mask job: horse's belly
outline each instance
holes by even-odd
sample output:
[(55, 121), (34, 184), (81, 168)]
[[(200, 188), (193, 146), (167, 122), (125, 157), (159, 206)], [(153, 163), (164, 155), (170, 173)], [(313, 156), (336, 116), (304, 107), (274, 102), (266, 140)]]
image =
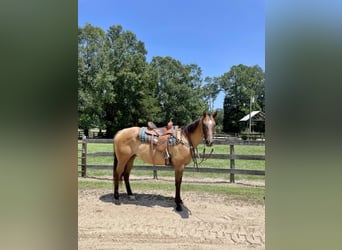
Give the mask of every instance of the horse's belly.
[(136, 155), (146, 163), (158, 165), (165, 165), (165, 159), (162, 153), (156, 150), (151, 150), (150, 145), (144, 143), (139, 146), (139, 149)]
[[(167, 159), (166, 153), (155, 150), (151, 150), (151, 145), (147, 143), (143, 143), (139, 145), (139, 147), (138, 151), (136, 155), (145, 162), (150, 164), (161, 165), (165, 165), (165, 162)], [(172, 165), (188, 165), (191, 161), (192, 160), (190, 154), (187, 150), (182, 148), (181, 152), (180, 149), (175, 147), (184, 147), (180, 145), (174, 147), (170, 147), (168, 152), (171, 156)]]

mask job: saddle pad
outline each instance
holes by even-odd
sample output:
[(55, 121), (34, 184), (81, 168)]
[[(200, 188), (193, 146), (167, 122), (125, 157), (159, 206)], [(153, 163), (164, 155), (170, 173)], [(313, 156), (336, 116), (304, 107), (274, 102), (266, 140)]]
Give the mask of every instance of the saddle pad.
[[(148, 127), (141, 127), (140, 131), (139, 132), (139, 140), (143, 142), (150, 143), (152, 139), (152, 136), (148, 134), (145, 132), (147, 128)], [(174, 146), (176, 143), (176, 138), (172, 137), (170, 137), (168, 141), (169, 143), (169, 145)], [(158, 137), (157, 136), (153, 136), (153, 140), (153, 144), (157, 145), (158, 141)]]

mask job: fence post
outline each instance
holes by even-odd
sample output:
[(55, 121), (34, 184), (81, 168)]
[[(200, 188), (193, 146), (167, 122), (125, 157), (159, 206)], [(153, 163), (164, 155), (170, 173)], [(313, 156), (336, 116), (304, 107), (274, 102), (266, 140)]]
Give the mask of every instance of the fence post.
[[(232, 158), (234, 155), (234, 144), (230, 144), (230, 157), (231, 155), (230, 164), (230, 169), (233, 170), (235, 169), (235, 159), (232, 159)], [(234, 173), (230, 173), (230, 183), (235, 183), (235, 175)]]
[(154, 165), (153, 167), (153, 179), (158, 179), (157, 169), (154, 168)]
[(82, 152), (81, 165), (82, 171), (81, 175), (82, 177), (86, 177), (86, 173), (87, 159), (86, 161), (87, 153), (87, 145), (86, 136), (83, 136), (82, 141)]

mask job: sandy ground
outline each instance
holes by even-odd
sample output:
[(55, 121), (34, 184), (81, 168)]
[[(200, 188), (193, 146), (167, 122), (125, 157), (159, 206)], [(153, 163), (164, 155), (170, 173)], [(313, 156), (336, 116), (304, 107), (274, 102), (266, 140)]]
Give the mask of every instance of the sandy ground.
[(192, 249), (197, 250), (208, 249), (265, 249), (265, 205), (258, 205), (227, 198), (222, 195), (199, 192), (182, 192), (182, 198), (184, 202), (183, 212), (175, 212), (174, 191), (157, 190), (149, 191), (132, 190), (136, 195), (136, 200), (131, 200), (126, 194), (122, 193), (120, 198), (121, 204), (117, 205), (112, 202), (112, 190), (104, 189), (90, 189), (80, 188), (78, 195), (78, 214), (79, 250), (102, 249), (137, 249), (142, 250), (161, 249)]

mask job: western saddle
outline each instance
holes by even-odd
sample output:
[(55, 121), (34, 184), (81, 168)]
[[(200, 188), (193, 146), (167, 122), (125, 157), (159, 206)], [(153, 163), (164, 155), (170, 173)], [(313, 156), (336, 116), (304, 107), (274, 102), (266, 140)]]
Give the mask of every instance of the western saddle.
[(171, 161), (171, 156), (169, 152), (168, 151), (168, 147), (170, 137), (173, 136), (174, 133), (176, 129), (173, 126), (172, 117), (166, 126), (158, 128), (152, 121), (149, 121), (147, 125), (148, 125), (147, 129), (146, 129), (145, 133), (151, 136), (152, 136), (151, 145), (151, 152), (152, 158), (154, 158), (152, 153), (153, 145), (153, 137), (157, 137), (157, 142), (156, 149), (160, 152), (164, 154), (165, 161), (165, 165), (172, 162)]

